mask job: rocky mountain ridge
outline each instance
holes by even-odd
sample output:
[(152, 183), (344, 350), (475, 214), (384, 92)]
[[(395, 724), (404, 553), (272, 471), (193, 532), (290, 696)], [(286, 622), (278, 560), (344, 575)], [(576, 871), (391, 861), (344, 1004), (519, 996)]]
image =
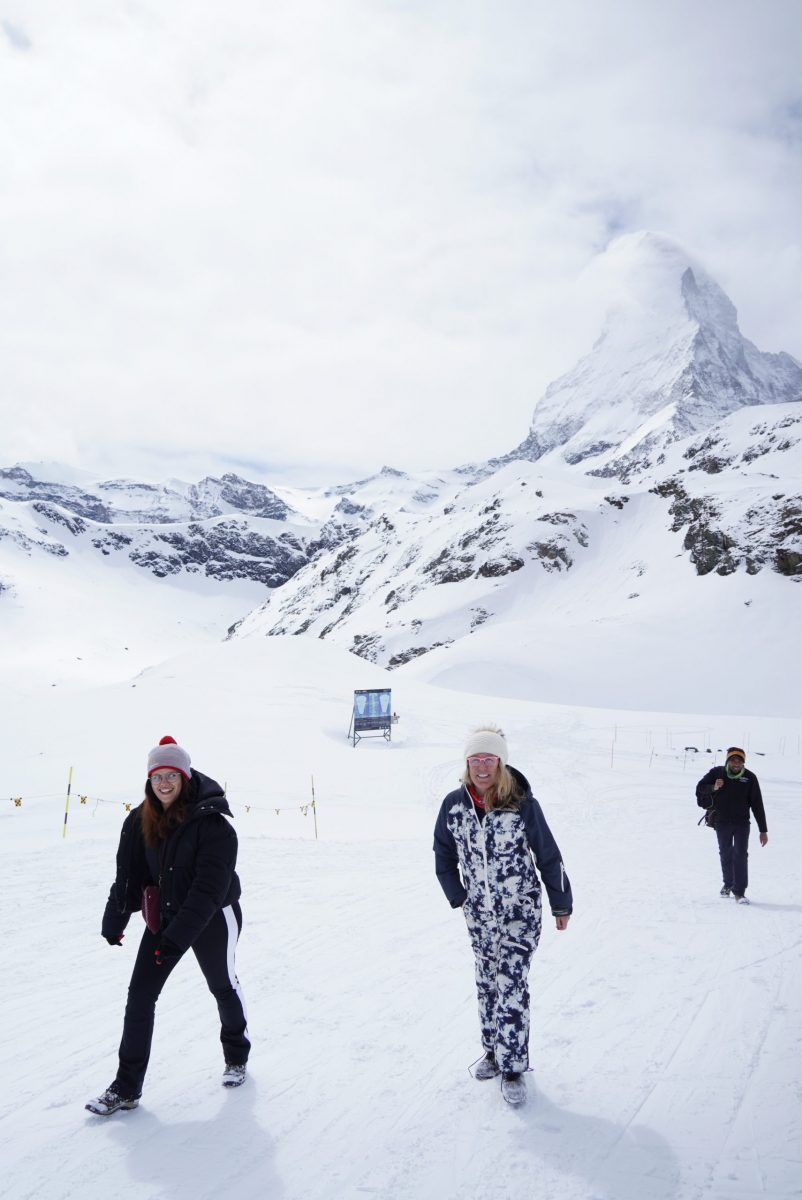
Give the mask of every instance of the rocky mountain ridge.
[(0, 499), (49, 501), (76, 515), (102, 524), (137, 523), (165, 524), (203, 520), (235, 512), (282, 521), (290, 519), (292, 510), (275, 492), (263, 485), (251, 482), (231, 473), (224, 474), (219, 478), (208, 476), (196, 484), (155, 485), (129, 480), (109, 480), (95, 483), (90, 491), (70, 483), (37, 479), (23, 466), (0, 469)]
[(280, 586), (311, 558), (306, 546), (319, 527), (294, 511), (270, 489), (228, 473), (219, 478), (208, 477), (195, 485), (158, 487), (133, 481), (111, 479), (88, 489), (57, 481), (37, 479), (23, 466), (0, 469), (0, 539), (30, 554), (36, 552), (65, 557), (82, 542), (104, 557), (123, 556), (158, 579), (183, 574), (202, 575), (219, 583), (239, 579), (251, 580), (270, 588)]
[[(616, 554), (626, 558), (630, 511), (640, 526), (647, 518), (697, 575), (772, 572), (802, 583), (802, 405), (760, 409), (760, 421), (752, 409), (733, 414), (703, 436), (681, 442), (653, 478), (609, 488), (610, 480), (543, 475), (536, 464), (512, 461), (478, 481), (453, 480), (424, 511), (412, 513), (402, 507), (376, 512), (361, 534), (320, 555), (238, 625), (235, 636), (304, 634), (333, 639), (359, 655), (393, 668), (474, 631), (489, 620), (501, 619), (522, 588), (531, 595), (534, 614), (540, 595), (551, 604), (559, 593), (544, 588), (546, 577), (561, 577), (566, 602), (574, 589), (568, 578), (614, 537)], [(636, 580), (647, 570), (634, 559), (626, 566)]]

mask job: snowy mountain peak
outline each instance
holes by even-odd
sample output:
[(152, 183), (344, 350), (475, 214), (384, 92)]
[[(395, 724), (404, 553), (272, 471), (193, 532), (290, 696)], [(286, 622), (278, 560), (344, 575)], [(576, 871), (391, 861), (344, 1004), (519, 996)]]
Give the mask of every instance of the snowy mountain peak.
[(703, 329), (709, 327), (715, 330), (721, 335), (728, 333), (733, 336), (740, 337), (737, 319), (737, 311), (734, 305), (723, 291), (712, 279), (689, 266), (684, 271), (681, 278), (681, 294), (688, 316)]
[(506, 458), (538, 459), (551, 454), (594, 474), (625, 475), (636, 465), (647, 466), (671, 442), (703, 430), (741, 407), (802, 399), (802, 366), (788, 354), (763, 354), (740, 333), (735, 306), (714, 279), (675, 242), (661, 234), (638, 233), (616, 239), (586, 273), (588, 286), (601, 289), (611, 300), (603, 330), (592, 349), (573, 369), (550, 385), (536, 406), (528, 438)]

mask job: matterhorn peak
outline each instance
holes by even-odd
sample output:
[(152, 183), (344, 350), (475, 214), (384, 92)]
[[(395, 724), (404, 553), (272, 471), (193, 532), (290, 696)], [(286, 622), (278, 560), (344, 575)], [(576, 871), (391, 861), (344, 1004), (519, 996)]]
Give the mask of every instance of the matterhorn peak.
[(582, 281), (584, 286), (601, 292), (607, 299), (606, 327), (635, 321), (639, 323), (653, 315), (663, 320), (670, 316), (681, 321), (689, 317), (703, 325), (710, 323), (737, 332), (737, 310), (725, 292), (707, 272), (699, 261), (674, 240), (662, 233), (639, 232), (618, 237), (589, 265)]
[(608, 312), (594, 348), (568, 373), (550, 385), (535, 408), (529, 436), (509, 457), (538, 459), (550, 453), (600, 474), (620, 474), (638, 461), (645, 462), (668, 443), (703, 430), (743, 406), (792, 401), (802, 399), (802, 366), (789, 355), (762, 353), (740, 333), (734, 303), (698, 261), (665, 233), (639, 232), (618, 237), (588, 266), (581, 283), (605, 297)]

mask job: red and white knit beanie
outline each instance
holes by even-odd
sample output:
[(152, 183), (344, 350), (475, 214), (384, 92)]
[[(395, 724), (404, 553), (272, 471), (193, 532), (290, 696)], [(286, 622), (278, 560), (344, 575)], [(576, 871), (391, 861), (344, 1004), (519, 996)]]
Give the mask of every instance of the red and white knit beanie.
[(191, 766), (189, 753), (177, 744), (172, 736), (167, 735), (160, 740), (159, 744), (149, 752), (147, 762), (147, 774), (149, 778), (157, 770), (171, 769), (178, 770), (188, 781), (191, 773)]
[(499, 729), (492, 727), (484, 727), (474, 731), (467, 739), (464, 749), (464, 758), (482, 754), (492, 754), (499, 758), (502, 766), (506, 766), (508, 759), (508, 748), (503, 732)]

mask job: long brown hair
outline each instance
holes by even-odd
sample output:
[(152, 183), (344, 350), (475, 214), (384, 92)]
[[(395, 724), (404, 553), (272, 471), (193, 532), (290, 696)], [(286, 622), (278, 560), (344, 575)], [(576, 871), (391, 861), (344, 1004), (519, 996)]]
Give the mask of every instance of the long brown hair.
[(175, 801), (166, 809), (156, 795), (149, 777), (146, 782), (144, 800), (141, 811), (141, 822), (145, 845), (150, 848), (157, 848), (186, 818), (188, 805), (195, 797), (198, 785), (193, 777), (189, 780), (182, 776), (180, 792)]
[[(510, 771), (499, 761), (497, 769), (497, 781), (485, 793), (483, 798), (485, 811), (502, 810), (515, 811), (519, 807), (522, 795), (519, 785)], [(462, 781), (466, 786), (471, 787), (470, 771), (466, 766)]]

